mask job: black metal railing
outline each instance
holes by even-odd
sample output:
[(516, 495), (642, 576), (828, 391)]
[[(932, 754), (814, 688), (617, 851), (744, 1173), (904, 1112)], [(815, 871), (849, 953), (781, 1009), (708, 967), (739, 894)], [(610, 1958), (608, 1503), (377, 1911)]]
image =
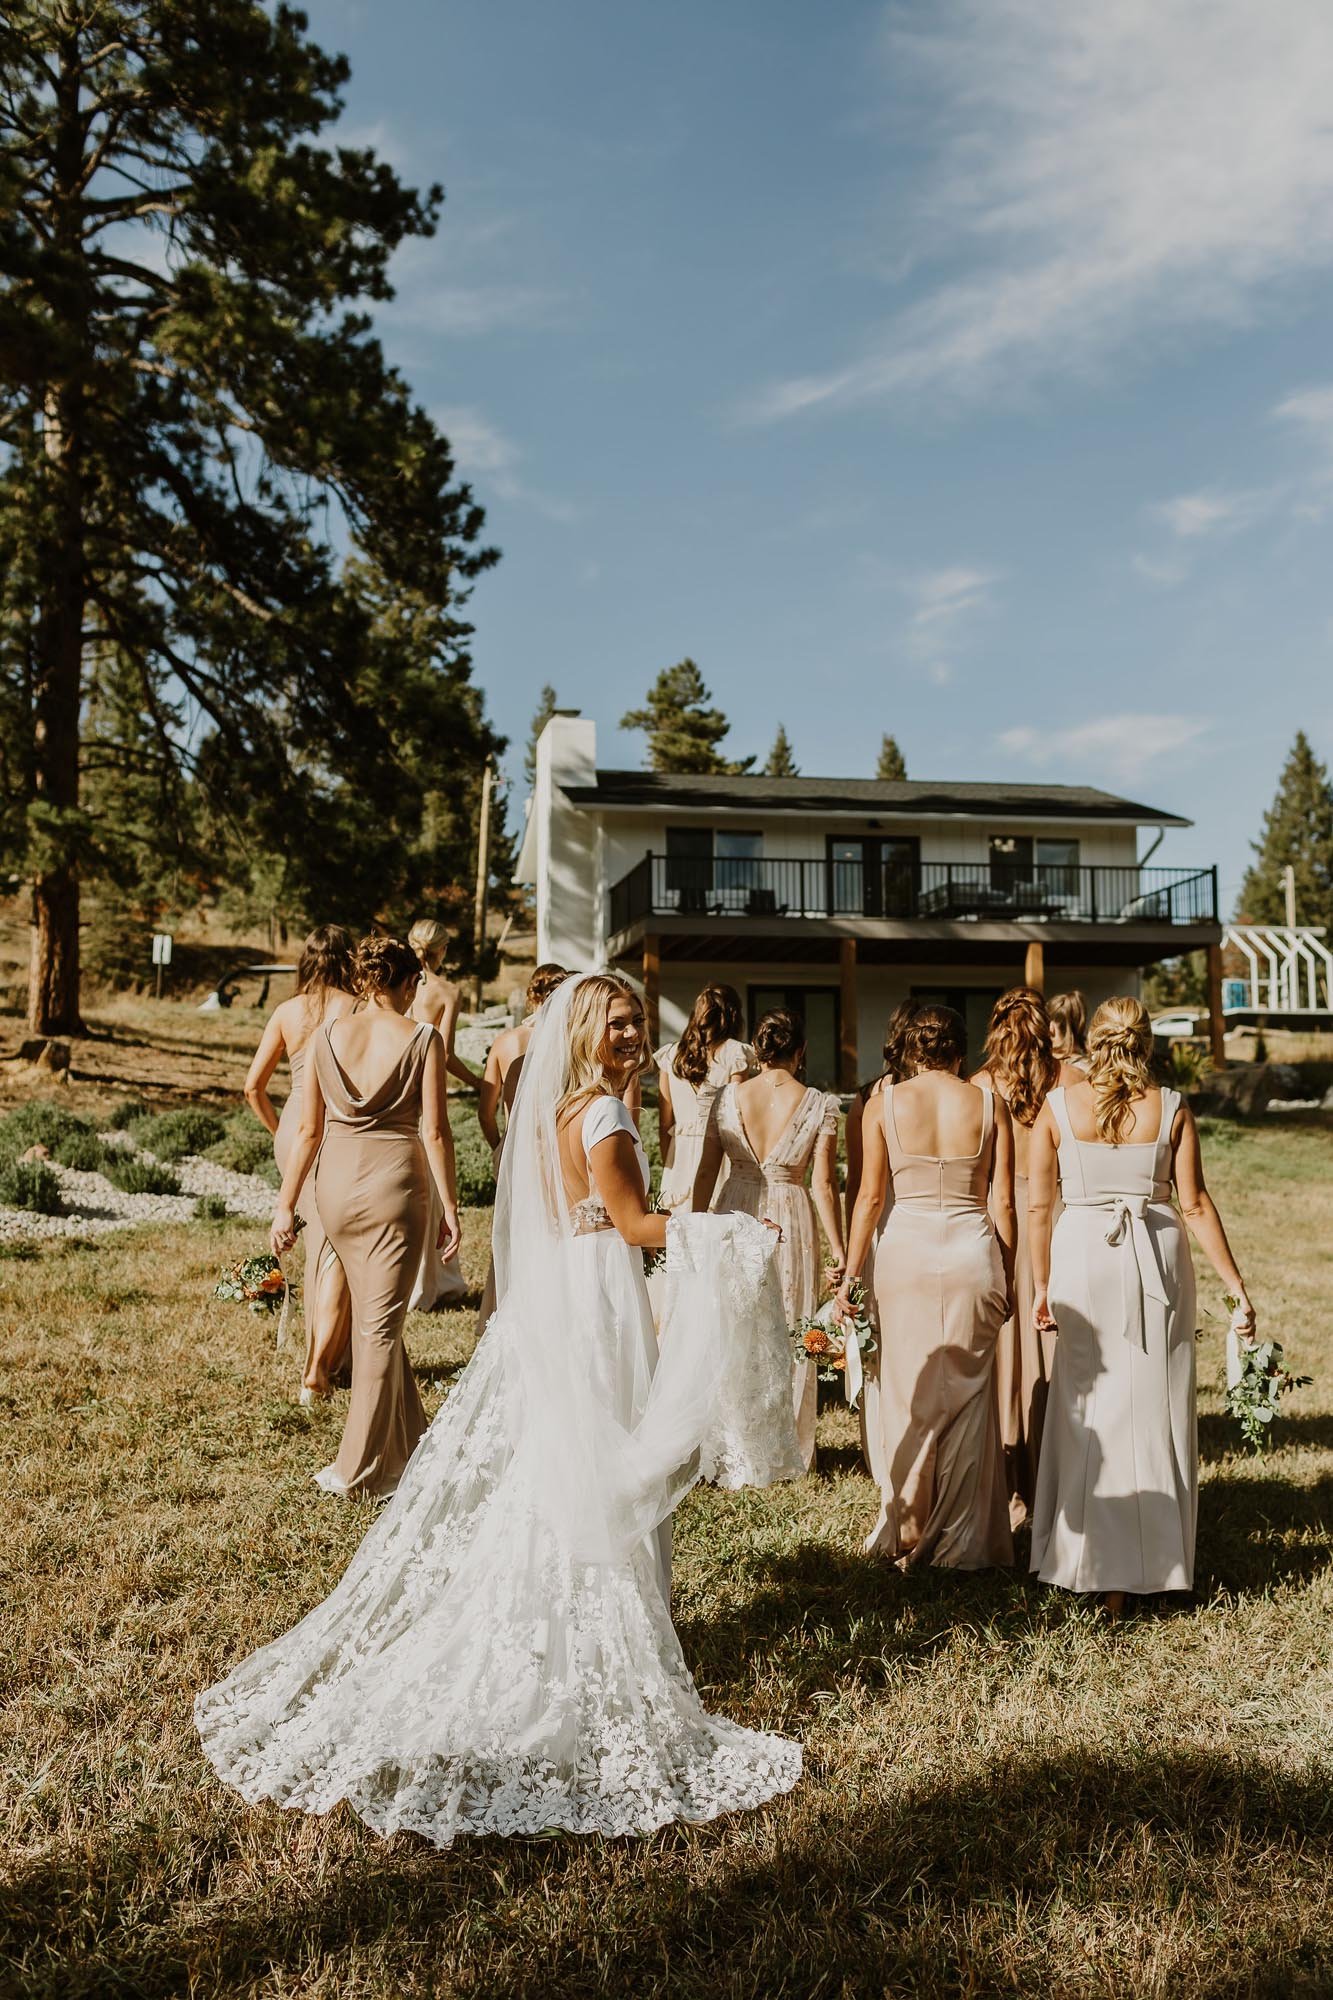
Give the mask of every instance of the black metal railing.
[(823, 918), (936, 919), (1185, 925), (1217, 922), (1216, 868), (1187, 871), (1133, 866), (1049, 866), (991, 862), (914, 864), (894, 856), (877, 863), (820, 859), (695, 858), (648, 854), (610, 889), (610, 928), (614, 935), (641, 919), (658, 915), (704, 919)]

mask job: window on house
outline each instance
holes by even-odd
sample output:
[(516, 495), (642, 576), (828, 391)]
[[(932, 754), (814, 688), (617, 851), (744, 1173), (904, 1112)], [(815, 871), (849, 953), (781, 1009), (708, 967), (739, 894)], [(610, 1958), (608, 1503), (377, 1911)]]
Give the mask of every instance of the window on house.
[(1031, 882), (1034, 858), (1032, 837), (1025, 835), (991, 834), (989, 841), (990, 882), (993, 889), (1012, 891), (1018, 884)]
[(1075, 898), (1079, 895), (1080, 877), (1079, 873), (1080, 847), (1078, 839), (1042, 837), (1036, 841), (1036, 857), (1037, 879), (1046, 890), (1063, 898)]
[(745, 902), (751, 892), (760, 886), (763, 871), (760, 865), (763, 849), (763, 838), (761, 833), (717, 829), (714, 833), (714, 883), (726, 908), (736, 907)]
[(837, 988), (785, 985), (751, 986), (748, 990), (748, 1020), (751, 1034), (764, 1014), (778, 1008), (785, 1008), (799, 1016), (804, 1022), (806, 1034), (805, 1080), (819, 1088), (836, 1089), (838, 1085), (840, 1037), (840, 996)]
[(896, 917), (915, 914), (918, 843), (914, 836), (829, 838), (828, 845), (829, 897), (831, 914)]
[(666, 890), (680, 911), (688, 913), (706, 910), (711, 895), (713, 874), (713, 833), (711, 828), (669, 827), (666, 833)]

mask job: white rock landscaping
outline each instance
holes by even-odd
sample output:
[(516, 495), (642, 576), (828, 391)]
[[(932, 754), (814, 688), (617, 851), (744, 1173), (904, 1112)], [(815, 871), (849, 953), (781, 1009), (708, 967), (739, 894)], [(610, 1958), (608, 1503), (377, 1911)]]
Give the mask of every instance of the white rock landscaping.
[[(100, 1172), (84, 1172), (47, 1162), (58, 1180), (66, 1213), (52, 1217), (23, 1209), (0, 1207), (0, 1240), (91, 1236), (140, 1225), (193, 1220), (196, 1199), (207, 1194), (222, 1197), (229, 1214), (266, 1222), (272, 1219), (276, 1190), (262, 1176), (239, 1173), (194, 1155), (168, 1163), (182, 1185), (180, 1195), (129, 1194), (117, 1188)], [(137, 1151), (125, 1141), (121, 1149), (130, 1153)], [(139, 1156), (150, 1160), (156, 1156), (140, 1151)]]

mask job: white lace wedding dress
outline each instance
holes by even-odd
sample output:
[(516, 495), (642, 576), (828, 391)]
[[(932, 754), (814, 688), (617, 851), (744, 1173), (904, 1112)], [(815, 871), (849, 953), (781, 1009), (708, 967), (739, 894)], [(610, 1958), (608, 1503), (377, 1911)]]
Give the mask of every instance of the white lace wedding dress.
[[(219, 1776), (248, 1799), (321, 1814), (345, 1799), (377, 1833), (411, 1830), (444, 1847), (460, 1834), (536, 1834), (553, 1829), (623, 1836), (760, 1805), (794, 1786), (802, 1770), (800, 1745), (705, 1712), (670, 1622), (664, 1557), (669, 1512), (694, 1480), (725, 1462), (727, 1428), (705, 1362), (755, 1351), (777, 1298), (771, 1235), (749, 1216), (673, 1219), (660, 1367), (638, 1252), (609, 1227), (594, 1198), (570, 1214), (552, 1187), (556, 1055), (572, 979), (542, 1030), (546, 1062), (534, 1036), (510, 1129), (496, 1229), (500, 1305), (476, 1351), (334, 1593), (295, 1627), (196, 1698), (195, 1715), (204, 1749)], [(615, 1099), (596, 1098), (583, 1125), (586, 1148), (633, 1123)], [(536, 1196), (546, 1201), (535, 1230), (540, 1256), (515, 1224)], [(548, 1103), (535, 1102), (546, 1067)]]

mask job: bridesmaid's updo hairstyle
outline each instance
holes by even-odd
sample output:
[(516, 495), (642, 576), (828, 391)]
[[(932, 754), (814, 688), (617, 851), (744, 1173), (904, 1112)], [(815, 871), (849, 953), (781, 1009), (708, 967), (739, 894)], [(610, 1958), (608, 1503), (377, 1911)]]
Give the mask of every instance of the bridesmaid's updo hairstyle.
[(705, 1081), (715, 1049), (727, 1041), (739, 1038), (744, 1023), (740, 996), (733, 987), (723, 984), (709, 984), (697, 995), (688, 1025), (680, 1039), (672, 1065), (673, 1073), (697, 1087)]
[[(629, 1000), (643, 1010), (642, 995), (630, 980), (616, 971), (604, 971), (580, 976), (568, 1008), (565, 1076), (558, 1097), (557, 1116), (577, 1100), (610, 1093), (603, 1064), (609, 1009), (616, 1000)], [(651, 1064), (645, 1035), (639, 1065), (640, 1073)]]
[(1100, 1139), (1117, 1146), (1133, 1125), (1133, 1103), (1153, 1086), (1154, 1043), (1150, 1016), (1140, 1000), (1127, 995), (1107, 999), (1095, 1012), (1088, 1034), (1088, 1080), (1093, 1091), (1095, 1120)]
[(314, 929), (304, 941), (297, 967), (296, 994), (321, 1000), (328, 992), (353, 992), (353, 941), (349, 932), (340, 925), (323, 925)]
[(754, 1036), (754, 1046), (757, 1059), (761, 1066), (769, 1067), (790, 1062), (804, 1051), (806, 1044), (806, 1032), (804, 1020), (791, 1010), (779, 1009), (767, 1013), (759, 1023)]
[(353, 957), (354, 991), (363, 998), (398, 989), (420, 977), (421, 964), (417, 953), (410, 945), (390, 935), (374, 934), (364, 938), (357, 944)]
[(443, 958), (450, 934), (445, 925), (433, 919), (420, 919), (413, 924), (408, 934), (408, 943), (422, 966), (428, 970), (433, 970)]
[(902, 1058), (905, 1078), (926, 1071), (948, 1071), (960, 1067), (966, 1053), (966, 1028), (962, 1017), (951, 1007), (935, 1004), (918, 1005), (904, 1032)]
[(535, 1012), (545, 1001), (570, 975), (567, 969), (553, 962), (547, 962), (537, 966), (530, 978), (526, 990), (526, 1002), (530, 1011)]
[(864, 1105), (882, 1084), (902, 1082), (907, 1073), (904, 1067), (904, 1043), (908, 1028), (919, 1009), (921, 1002), (909, 999), (899, 1003), (887, 1021), (882, 1048), (882, 1068), (879, 1076), (860, 1088), (859, 1095)]
[(1086, 1007), (1083, 994), (1075, 989), (1050, 996), (1046, 1008), (1051, 1026), (1054, 1050), (1058, 1057), (1070, 1059), (1084, 1055), (1086, 1042)]
[(992, 1010), (984, 1051), (986, 1066), (1020, 1125), (1031, 1128), (1061, 1069), (1053, 1053), (1050, 1019), (1042, 996), (1032, 987), (1018, 986), (1002, 995)]

